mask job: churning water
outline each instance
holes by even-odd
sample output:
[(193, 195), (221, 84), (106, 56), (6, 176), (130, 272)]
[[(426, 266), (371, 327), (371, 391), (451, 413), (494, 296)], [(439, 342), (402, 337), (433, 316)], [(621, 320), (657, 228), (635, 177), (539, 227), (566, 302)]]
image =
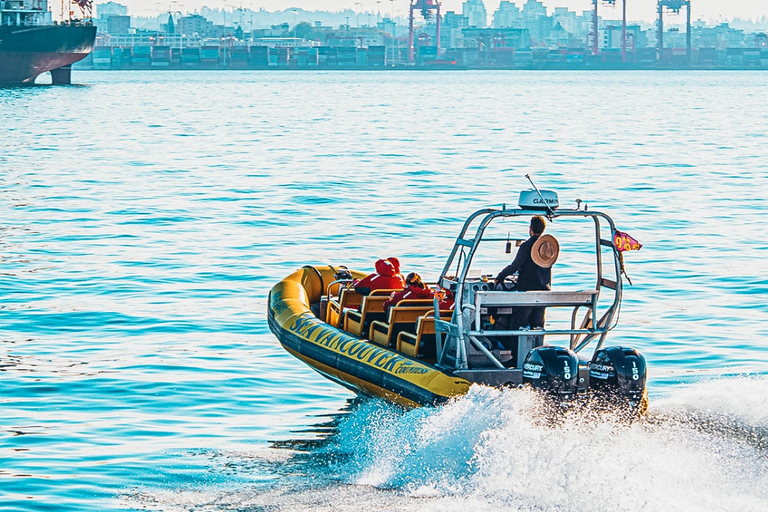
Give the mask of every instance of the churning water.
[[(465, 511), (764, 510), (768, 507), (768, 238), (764, 235), (768, 209), (768, 74), (743, 72), (430, 72), (74, 72), (82, 86), (0, 89), (4, 127), (0, 141), (0, 508), (11, 510)], [(266, 326), (266, 295), (273, 284), (302, 264), (331, 263), (367, 271), (376, 257), (398, 255), (405, 268), (435, 279), (466, 215), (481, 207), (516, 202), (517, 191), (527, 187), (530, 173), (540, 187), (558, 189), (562, 205), (580, 199), (604, 211), (645, 246), (625, 257), (633, 285), (626, 288), (620, 322), (608, 342), (637, 347), (649, 361), (650, 416), (628, 427), (605, 418), (566, 416), (559, 425), (541, 425), (536, 395), (474, 387), (469, 395), (446, 406), (405, 412), (377, 400), (357, 400), (283, 351)]]

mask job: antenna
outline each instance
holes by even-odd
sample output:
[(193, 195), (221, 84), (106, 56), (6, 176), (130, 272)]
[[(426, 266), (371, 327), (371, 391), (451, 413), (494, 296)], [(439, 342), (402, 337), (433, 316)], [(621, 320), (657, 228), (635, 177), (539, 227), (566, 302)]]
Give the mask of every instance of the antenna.
[(554, 216), (555, 214), (554, 210), (551, 208), (531, 178), (529, 174), (524, 175), (529, 181), (539, 196), (545, 206), (550, 213), (551, 216)]

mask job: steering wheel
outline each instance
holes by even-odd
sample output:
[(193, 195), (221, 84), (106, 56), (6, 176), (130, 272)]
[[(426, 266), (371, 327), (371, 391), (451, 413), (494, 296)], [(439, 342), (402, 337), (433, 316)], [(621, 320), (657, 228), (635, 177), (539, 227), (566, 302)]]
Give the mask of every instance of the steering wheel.
[(511, 276), (507, 276), (503, 281), (496, 284), (494, 289), (498, 291), (513, 291), (517, 284), (517, 275), (513, 275)]

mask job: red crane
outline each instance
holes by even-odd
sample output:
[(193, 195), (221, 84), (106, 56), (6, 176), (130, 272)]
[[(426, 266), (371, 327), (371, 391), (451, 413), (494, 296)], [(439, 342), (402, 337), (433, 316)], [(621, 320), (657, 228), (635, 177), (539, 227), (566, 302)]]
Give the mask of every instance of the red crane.
[[(592, 0), (594, 6), (593, 10), (592, 49), (593, 55), (598, 55), (598, 0)], [(622, 62), (626, 63), (626, 48), (627, 44), (626, 23), (626, 0), (622, 0)], [(616, 0), (604, 0), (605, 3), (611, 5), (615, 5)]]
[(430, 19), (431, 11), (436, 10), (436, 55), (439, 59), (440, 53), (441, 21), (440, 12), (440, 5), (437, 0), (410, 0), (409, 19), (409, 62), (414, 63), (414, 10), (420, 10), (423, 18), (426, 20)]
[(659, 60), (662, 60), (663, 48), (663, 12), (665, 7), (673, 13), (678, 14), (683, 7), (686, 7), (687, 20), (686, 21), (686, 57), (690, 65), (691, 59), (691, 15), (690, 0), (659, 0), (658, 5), (658, 53)]

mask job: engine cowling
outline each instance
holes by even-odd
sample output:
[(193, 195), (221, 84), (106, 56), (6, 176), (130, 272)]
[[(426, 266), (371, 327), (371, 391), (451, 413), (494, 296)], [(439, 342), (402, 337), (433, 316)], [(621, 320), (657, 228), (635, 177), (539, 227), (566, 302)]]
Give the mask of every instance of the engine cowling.
[(532, 349), (527, 355), (523, 365), (523, 383), (557, 397), (567, 400), (571, 398), (576, 394), (578, 385), (578, 358), (572, 350), (563, 347), (543, 346)]
[(644, 358), (637, 350), (627, 347), (615, 346), (597, 350), (594, 354), (589, 366), (589, 386), (591, 395), (599, 401), (605, 402), (606, 404), (627, 405), (632, 409), (642, 413), (647, 405), (646, 384), (646, 362)]

